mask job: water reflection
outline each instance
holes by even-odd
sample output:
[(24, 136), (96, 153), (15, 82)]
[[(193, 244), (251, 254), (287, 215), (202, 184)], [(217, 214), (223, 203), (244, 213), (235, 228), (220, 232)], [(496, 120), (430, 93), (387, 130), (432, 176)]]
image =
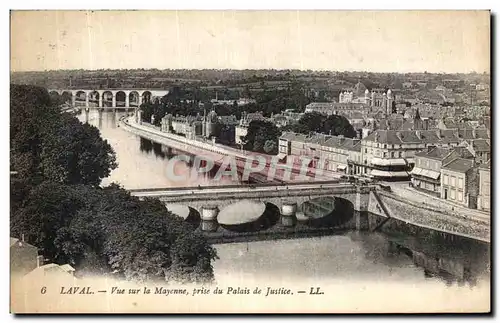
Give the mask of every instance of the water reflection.
[(215, 273), (221, 275), (228, 272), (233, 272), (243, 276), (252, 276), (265, 275), (267, 279), (279, 279), (283, 278), (302, 280), (314, 277), (318, 279), (338, 279), (346, 282), (351, 281), (372, 281), (378, 283), (402, 281), (412, 284), (429, 281), (441, 282), (444, 286), (456, 284), (461, 285), (466, 284), (473, 286), (480, 280), (487, 279), (487, 271), (467, 267), (467, 261), (461, 260), (451, 260), (452, 250), (445, 254), (429, 254), (422, 251), (410, 250), (391, 240), (387, 236), (377, 233), (369, 233), (351, 232), (344, 235), (271, 241), (254, 241), (250, 243), (237, 243), (216, 245), (219, 258), (214, 265)]
[(87, 112), (83, 109), (78, 117), (83, 123), (88, 118), (88, 123), (99, 128), (102, 137), (108, 141), (115, 151), (117, 156), (118, 168), (112, 171), (108, 178), (103, 179), (102, 185), (108, 185), (113, 182), (117, 183), (128, 189), (161, 188), (167, 187), (204, 186), (236, 184), (230, 177), (223, 177), (217, 181), (213, 179), (217, 171), (217, 168), (206, 174), (193, 173), (192, 168), (188, 163), (181, 161), (175, 162), (174, 173), (185, 175), (184, 180), (168, 178), (166, 168), (168, 160), (181, 153), (170, 148), (150, 141), (132, 134), (122, 129), (118, 125), (119, 119), (128, 113), (118, 110), (114, 112), (110, 111), (100, 112), (95, 109), (91, 109)]

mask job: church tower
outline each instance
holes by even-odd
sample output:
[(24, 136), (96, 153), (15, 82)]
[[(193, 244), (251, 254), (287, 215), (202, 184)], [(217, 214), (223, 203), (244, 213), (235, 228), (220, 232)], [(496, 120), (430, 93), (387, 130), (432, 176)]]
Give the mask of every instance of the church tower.
[(387, 109), (387, 114), (391, 114), (392, 112), (392, 108), (394, 100), (391, 89), (390, 88), (387, 92), (387, 104), (386, 111)]
[(206, 109), (205, 107), (204, 112), (202, 123), (202, 136), (205, 137), (206, 137), (207, 132), (206, 125)]
[(413, 122), (414, 125), (413, 126), (414, 130), (425, 130), (424, 127), (423, 122), (420, 116), (419, 110), (417, 107), (415, 114)]

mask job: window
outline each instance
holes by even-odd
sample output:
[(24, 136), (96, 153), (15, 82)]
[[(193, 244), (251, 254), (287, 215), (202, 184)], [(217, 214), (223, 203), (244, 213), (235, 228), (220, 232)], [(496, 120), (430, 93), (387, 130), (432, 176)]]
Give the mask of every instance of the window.
[(391, 157), (395, 157), (395, 152), (391, 152)]
[(463, 179), (462, 178), (458, 178), (458, 188), (463, 188)]
[(365, 153), (367, 153), (367, 148), (365, 148)]
[(450, 190), (450, 195), (452, 200), (455, 200), (456, 195), (455, 194), (455, 190), (453, 189)]
[(463, 200), (463, 199), (462, 195), (459, 191), (457, 195), (458, 201), (462, 202)]
[(451, 186), (455, 186), (456, 185), (455, 182), (455, 177), (454, 176), (450, 176), (450, 184)]
[(445, 174), (443, 177), (443, 183), (446, 185), (448, 185), (448, 175)]
[(400, 158), (403, 157), (403, 152), (401, 151), (399, 151), (399, 156)]
[(383, 158), (387, 158), (387, 152), (384, 152), (383, 154)]

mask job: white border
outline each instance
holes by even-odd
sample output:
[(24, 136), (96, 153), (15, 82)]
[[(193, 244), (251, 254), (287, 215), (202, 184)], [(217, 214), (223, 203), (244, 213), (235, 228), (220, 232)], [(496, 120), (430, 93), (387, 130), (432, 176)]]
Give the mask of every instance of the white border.
[[(2, 1), (2, 10), (0, 14), (0, 23), (5, 41), (2, 51), (3, 74), (6, 78), (2, 87), (3, 113), (2, 124), (0, 128), (3, 133), (1, 142), (2, 162), (2, 196), (5, 202), (1, 204), (4, 209), (2, 219), (5, 232), (4, 238), (6, 242), (9, 235), (9, 185), (9, 176), (7, 172), (9, 165), (8, 145), (9, 129), (9, 47), (7, 43), (9, 36), (9, 9), (144, 9), (202, 9), (206, 10), (223, 9), (310, 9), (355, 9), (360, 10), (365, 9), (430, 9), (491, 9), (494, 14), (500, 12), (498, 0), (452, 1), (432, 1), (423, 0), (411, 2), (395, 1), (358, 1), (352, 0), (335, 3), (328, 1), (298, 1), (294, 0), (269, 2), (269, 0), (237, 1), (223, 1), (219, 0), (205, 1), (201, 0), (195, 1), (176, 1), (175, 4), (161, 1), (150, 1), (146, 0), (136, 1), (123, 0), (115, 3), (101, 0), (88, 0), (84, 2), (58, 1), (51, 0), (42, 2), (30, 0), (32, 1)], [(3, 307), (1, 322), (8, 321), (15, 319), (9, 312), (9, 274), (8, 265), (3, 265), (2, 270), (2, 276), (5, 281), (1, 299)], [(0, 248), (1, 259), (7, 260), (9, 255), (7, 246)], [(90, 317), (94, 322), (105, 321), (102, 317)], [(498, 40), (498, 17), (496, 17), (495, 34)], [(500, 113), (497, 106), (494, 106), (495, 116)], [(497, 82), (493, 93), (498, 93), (499, 87)], [(426, 321), (439, 319), (426, 317), (421, 319)], [(35, 320), (31, 318), (23, 320), (27, 323)], [(498, 201), (499, 194), (495, 194), (495, 200)], [(176, 318), (166, 318), (170, 320), (179, 320)], [(260, 320), (269, 320), (266, 318), (256, 318)], [(498, 52), (496, 52), (495, 58), (498, 58)], [(496, 75), (496, 69), (491, 74)], [(493, 142), (498, 142), (496, 137)], [(140, 320), (139, 317), (132, 320)], [(81, 317), (74, 319), (81, 320)]]

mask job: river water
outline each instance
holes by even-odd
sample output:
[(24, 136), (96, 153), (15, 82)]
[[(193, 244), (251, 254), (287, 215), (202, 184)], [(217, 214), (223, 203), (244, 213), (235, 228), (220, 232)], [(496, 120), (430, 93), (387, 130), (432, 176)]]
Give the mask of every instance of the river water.
[[(411, 287), (428, 282), (434, 282), (443, 288), (464, 283), (472, 286), (481, 281), (490, 282), (487, 278), (489, 270), (487, 249), (472, 243), (466, 246), (454, 247), (431, 246), (432, 255), (428, 252), (429, 246), (418, 251), (397, 247), (388, 236), (380, 233), (366, 233), (348, 232), (344, 234), (318, 238), (310, 238), (225, 244), (216, 245), (219, 259), (214, 262), (214, 270), (217, 281), (223, 281), (235, 276), (246, 281), (262, 278), (280, 281), (283, 277), (297, 281), (321, 281), (328, 279), (357, 282), (362, 281), (382, 283), (401, 282)], [(103, 112), (101, 119), (97, 111), (90, 110), (88, 122), (100, 129), (102, 136), (111, 144), (117, 155), (118, 168), (112, 171), (111, 175), (102, 181), (102, 185), (107, 185), (113, 181), (128, 189), (228, 184), (228, 181), (214, 181), (207, 177), (198, 178), (183, 182), (172, 182), (166, 177), (165, 166), (169, 157), (165, 148), (138, 137), (118, 127), (117, 121), (124, 113)], [(189, 165), (183, 163), (178, 171), (190, 172)], [(78, 119), (85, 120), (83, 113)]]

